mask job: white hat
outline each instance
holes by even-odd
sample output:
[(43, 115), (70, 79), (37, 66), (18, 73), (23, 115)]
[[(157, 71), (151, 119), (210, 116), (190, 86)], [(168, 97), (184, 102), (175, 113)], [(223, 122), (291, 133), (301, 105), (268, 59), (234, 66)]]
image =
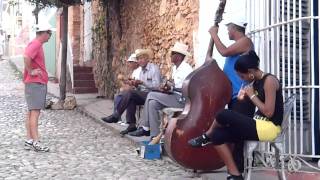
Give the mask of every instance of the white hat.
[(132, 53), (134, 54), (131, 54), (129, 58), (126, 60), (129, 62), (137, 62), (136, 55), (137, 54)]
[(48, 30), (52, 31), (56, 31), (56, 28), (53, 28), (50, 24), (46, 22), (47, 23), (43, 23), (37, 24), (35, 28), (36, 28), (36, 32), (46, 31), (50, 31)]
[(225, 25), (234, 24), (240, 27), (245, 28), (246, 28), (247, 24), (246, 20), (242, 16), (238, 16), (238, 17), (231, 18), (227, 20), (226, 21)]
[(151, 58), (153, 57), (153, 53), (152, 50), (148, 49), (137, 49), (135, 50), (136, 58), (137, 58), (143, 55), (147, 55), (150, 59)]
[(191, 56), (191, 55), (188, 51), (188, 46), (185, 44), (180, 42), (176, 42), (173, 47), (173, 48), (170, 49), (170, 51), (177, 52), (187, 56)]

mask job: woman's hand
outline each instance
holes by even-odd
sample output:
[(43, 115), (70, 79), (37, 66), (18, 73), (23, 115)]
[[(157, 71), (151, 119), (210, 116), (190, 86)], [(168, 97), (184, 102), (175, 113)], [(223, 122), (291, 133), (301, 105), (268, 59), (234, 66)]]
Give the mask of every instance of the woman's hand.
[(246, 94), (244, 88), (241, 88), (238, 93), (237, 98), (239, 100), (243, 100)]
[(248, 84), (250, 85), (245, 86), (243, 90), (244, 90), (245, 94), (249, 97), (250, 97), (255, 94), (254, 90), (252, 85)]

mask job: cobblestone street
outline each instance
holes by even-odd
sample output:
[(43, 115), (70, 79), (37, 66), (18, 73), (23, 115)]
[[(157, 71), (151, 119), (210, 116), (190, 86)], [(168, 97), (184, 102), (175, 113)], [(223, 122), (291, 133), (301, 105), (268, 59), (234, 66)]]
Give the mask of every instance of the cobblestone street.
[(8, 61), (0, 61), (0, 133), (0, 179), (12, 180), (23, 179), (57, 179), (61, 180), (72, 179), (140, 179), (186, 179), (193, 178), (193, 174), (167, 161), (161, 160), (154, 161), (141, 159), (135, 152), (136, 147), (129, 140), (120, 137), (117, 133), (113, 132), (106, 127), (87, 117), (76, 111), (56, 111), (48, 110), (42, 112), (39, 124), (39, 130), (42, 142), (50, 147), (50, 153), (39, 153), (32, 151), (27, 151), (23, 149), (23, 142), (25, 138), (25, 132), (24, 123), (26, 108), (23, 91), (24, 89), (22, 81), (12, 68)]

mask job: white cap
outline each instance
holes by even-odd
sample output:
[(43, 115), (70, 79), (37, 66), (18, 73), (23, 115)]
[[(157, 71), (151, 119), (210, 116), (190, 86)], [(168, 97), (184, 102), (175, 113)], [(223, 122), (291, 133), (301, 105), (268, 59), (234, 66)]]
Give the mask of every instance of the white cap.
[(137, 54), (132, 53), (134, 54), (131, 54), (129, 58), (126, 60), (129, 62), (137, 62), (136, 55)]
[(247, 24), (246, 20), (242, 16), (238, 16), (238, 17), (231, 18), (225, 21), (226, 22), (225, 25), (234, 24), (240, 27), (245, 28), (246, 28)]
[(56, 28), (53, 28), (50, 24), (46, 22), (47, 23), (42, 23), (38, 24), (35, 26), (36, 30), (36, 32), (46, 31), (50, 31), (48, 30), (52, 31), (56, 31)]

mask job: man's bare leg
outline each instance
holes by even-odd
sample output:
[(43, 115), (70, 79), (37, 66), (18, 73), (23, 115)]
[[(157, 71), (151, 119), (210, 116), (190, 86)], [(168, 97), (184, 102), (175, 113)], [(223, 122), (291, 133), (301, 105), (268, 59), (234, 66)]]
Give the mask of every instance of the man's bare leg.
[(46, 146), (42, 145), (41, 144), (39, 141), (38, 125), (38, 121), (40, 113), (40, 110), (31, 110), (30, 112), (28, 126), (30, 133), (31, 139), (33, 139), (33, 141), (32, 145), (35, 151), (42, 152), (48, 152), (49, 150), (50, 149)]
[(30, 124), (30, 116), (31, 114), (29, 110), (26, 114), (26, 119), (25, 123), (26, 131), (27, 140), (28, 140), (32, 139), (31, 135)]
[(40, 114), (40, 110), (32, 110), (30, 111), (29, 122), (29, 126), (31, 138), (32, 139), (35, 141), (38, 141), (39, 137), (38, 132), (38, 119)]

